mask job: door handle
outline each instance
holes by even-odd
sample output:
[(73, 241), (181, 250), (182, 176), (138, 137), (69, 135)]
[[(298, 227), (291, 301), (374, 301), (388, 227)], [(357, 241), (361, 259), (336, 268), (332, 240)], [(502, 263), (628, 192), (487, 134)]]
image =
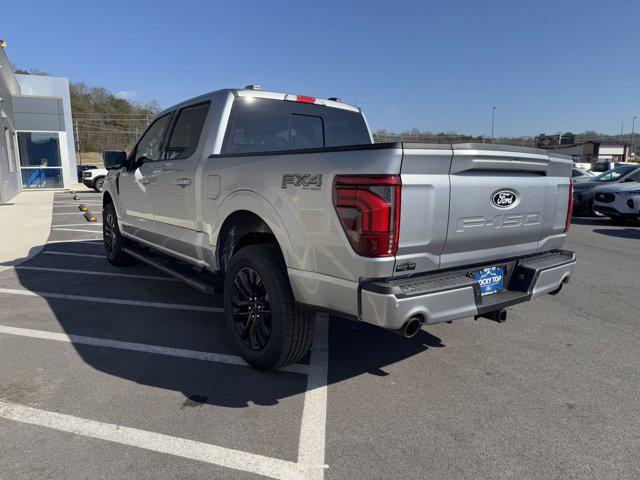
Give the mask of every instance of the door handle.
[(180, 178), (175, 181), (176, 185), (179, 185), (184, 187), (187, 186), (191, 185), (191, 180), (187, 178)]

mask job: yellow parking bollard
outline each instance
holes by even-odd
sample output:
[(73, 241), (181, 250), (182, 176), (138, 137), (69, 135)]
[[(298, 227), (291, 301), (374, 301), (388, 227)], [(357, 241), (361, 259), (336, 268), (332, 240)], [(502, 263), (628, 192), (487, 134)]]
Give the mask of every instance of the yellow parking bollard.
[(96, 217), (92, 215), (90, 211), (86, 210), (83, 215), (87, 221), (91, 222), (95, 222), (96, 221)]
[(88, 212), (88, 208), (85, 205), (81, 204), (79, 206), (80, 211), (86, 212), (87, 210)]

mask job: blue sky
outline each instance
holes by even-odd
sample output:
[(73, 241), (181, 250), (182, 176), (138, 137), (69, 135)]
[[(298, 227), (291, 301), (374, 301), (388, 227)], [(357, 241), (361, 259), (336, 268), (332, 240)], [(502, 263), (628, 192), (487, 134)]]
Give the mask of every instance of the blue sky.
[(360, 103), (373, 129), (449, 131), (477, 134), (489, 133), (491, 106), (496, 105), (496, 136), (593, 130), (616, 134), (623, 120), (628, 133), (632, 116), (640, 113), (640, 1), (515, 0), (505, 1), (281, 1), (277, 0), (220, 2), (184, 0), (176, 1), (25, 1), (3, 2), (0, 20), (0, 37), (8, 42), (6, 53), (20, 68), (33, 68), (118, 92), (140, 102), (156, 100), (164, 107), (206, 91), (255, 83), (272, 90), (326, 97), (339, 96), (352, 103), (355, 88), (362, 88)]

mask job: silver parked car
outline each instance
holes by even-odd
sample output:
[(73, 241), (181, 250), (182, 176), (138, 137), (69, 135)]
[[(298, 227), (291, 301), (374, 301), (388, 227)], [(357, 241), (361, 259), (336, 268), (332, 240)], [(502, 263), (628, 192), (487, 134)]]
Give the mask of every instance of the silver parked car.
[(594, 210), (603, 215), (615, 219), (619, 219), (630, 220), (640, 226), (640, 172), (631, 177), (635, 179), (624, 183), (617, 183), (599, 188), (595, 195)]
[(599, 175), (592, 180), (582, 181), (575, 184), (573, 189), (574, 201), (574, 214), (602, 215), (594, 209), (594, 196), (599, 187), (614, 183), (622, 183), (626, 181), (632, 181), (640, 171), (640, 165), (636, 164), (625, 164), (616, 167), (606, 172)]
[(394, 143), (374, 144), (361, 110), (337, 100), (265, 91), (254, 88), (220, 90), (183, 102), (160, 113), (127, 157), (124, 152), (105, 152), (104, 160), (109, 173), (104, 184), (103, 205), (104, 242), (107, 259), (114, 265), (123, 265), (135, 259), (154, 265), (208, 294), (222, 290), (228, 330), (245, 361), (263, 370), (296, 362), (306, 354), (313, 340), (313, 310), (329, 311), (412, 337), (423, 325), (482, 315), (503, 322), (507, 306), (559, 291), (574, 270), (575, 254), (562, 249), (571, 215), (571, 158), (541, 150), (489, 144), (440, 144)]

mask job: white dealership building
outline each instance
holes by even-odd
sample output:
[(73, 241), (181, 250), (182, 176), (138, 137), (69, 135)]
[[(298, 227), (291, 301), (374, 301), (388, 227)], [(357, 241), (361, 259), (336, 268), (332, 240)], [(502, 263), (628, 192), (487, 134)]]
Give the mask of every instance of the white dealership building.
[(69, 86), (69, 79), (49, 76), (14, 74), (4, 48), (5, 43), (0, 41), (0, 114), (0, 203), (5, 203), (22, 190), (71, 188), (77, 181), (76, 166)]

